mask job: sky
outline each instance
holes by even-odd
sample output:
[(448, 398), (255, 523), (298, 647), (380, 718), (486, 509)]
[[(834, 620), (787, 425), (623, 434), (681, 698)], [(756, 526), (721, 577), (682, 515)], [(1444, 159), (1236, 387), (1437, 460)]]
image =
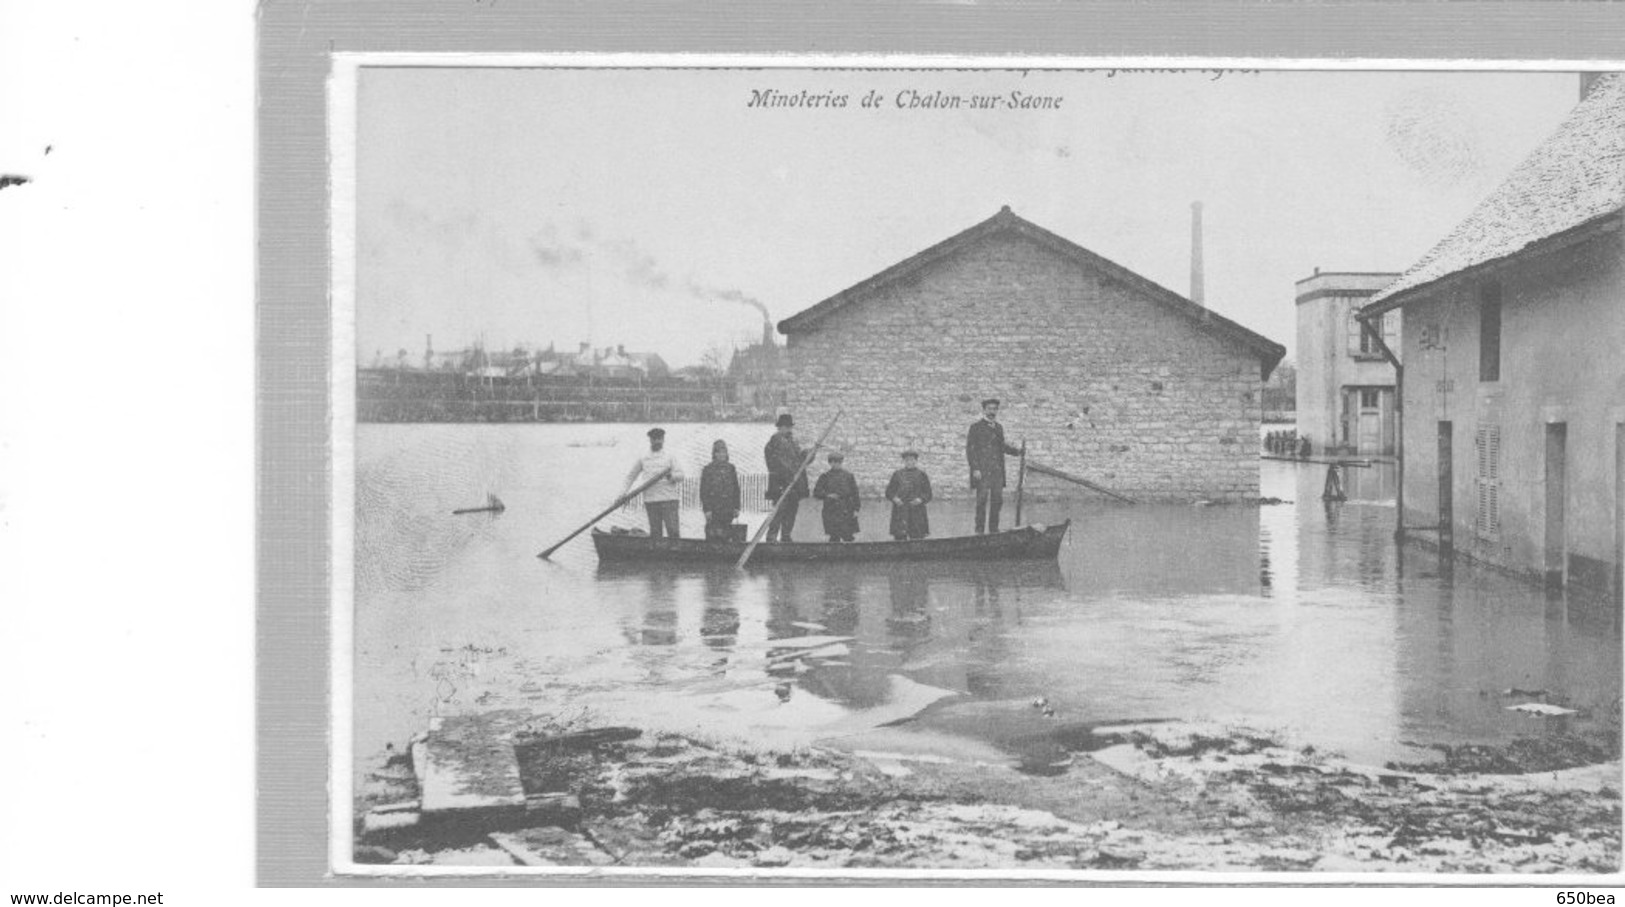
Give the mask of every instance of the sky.
[[(1015, 213), (1181, 294), (1190, 293), (1191, 202), (1203, 202), (1206, 305), (1294, 351), (1294, 284), (1316, 270), (1403, 271), (1439, 240), (1552, 131), (1579, 98), (1576, 73), (1223, 71), (1033, 71), (366, 67), (357, 82), (356, 329), (358, 363), (393, 359), (402, 348), (418, 363), (429, 335), (439, 351), (483, 340), (487, 348), (609, 346), (659, 353), (675, 368), (760, 337), (764, 315), (780, 321), (1010, 206)], [(845, 99), (845, 105), (752, 106), (768, 92)], [(900, 107), (910, 94), (961, 96), (963, 108)], [(1049, 108), (1012, 108), (1014, 94), (1060, 99)], [(968, 109), (972, 95), (1003, 98), (997, 109)]]

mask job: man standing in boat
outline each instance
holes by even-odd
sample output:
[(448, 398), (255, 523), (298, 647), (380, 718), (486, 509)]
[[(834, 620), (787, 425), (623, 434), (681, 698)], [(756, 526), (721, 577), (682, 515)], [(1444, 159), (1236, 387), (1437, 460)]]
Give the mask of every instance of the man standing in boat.
[(782, 495), (785, 500), (774, 516), (766, 534), (766, 542), (790, 542), (800, 500), (809, 497), (808, 479), (801, 467), (806, 454), (793, 440), (793, 418), (787, 413), (779, 416), (776, 421), (777, 430), (763, 449), (769, 476), (766, 499), (776, 503)]
[(650, 451), (636, 461), (628, 474), (627, 485), (623, 495), (642, 484), (653, 480), (664, 472), (664, 479), (653, 484), (642, 494), (648, 518), (650, 537), (659, 538), (666, 534), (673, 538), (680, 538), (679, 512), (683, 474), (680, 464), (670, 453), (664, 450), (664, 429), (656, 427), (647, 432)]
[(967, 433), (966, 452), (971, 475), (971, 485), (976, 491), (975, 533), (998, 533), (1003, 490), (1005, 483), (1005, 454), (1020, 454), (1020, 449), (1006, 443), (1003, 427), (997, 420), (1000, 402), (996, 397), (982, 400), (983, 417), (971, 425)]

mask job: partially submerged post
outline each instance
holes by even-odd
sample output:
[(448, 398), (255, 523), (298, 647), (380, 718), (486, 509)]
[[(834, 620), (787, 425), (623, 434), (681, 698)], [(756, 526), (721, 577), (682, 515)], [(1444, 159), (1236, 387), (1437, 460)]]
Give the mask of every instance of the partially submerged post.
[(1025, 468), (1040, 474), (1049, 476), (1080, 485), (1126, 503), (1135, 503), (1134, 499), (1118, 493), (1085, 479), (1035, 461), (1030, 463), (1025, 463)]
[(480, 507), (454, 509), (451, 514), (458, 515), (486, 512), (497, 514), (504, 512), (506, 506), (496, 495), (487, 493), (487, 505)]
[(1396, 483), (1396, 516), (1395, 537), (1402, 542), (1405, 534), (1404, 479), (1405, 462), (1404, 449), (1404, 368), (1399, 358), (1385, 342), (1380, 331), (1373, 326), (1370, 319), (1374, 317), (1381, 317), (1381, 313), (1367, 314), (1363, 310), (1356, 315), (1363, 334), (1370, 340), (1393, 367), (1395, 371), (1394, 407), (1396, 420), (1395, 443), (1395, 457), (1397, 466)]
[(1024, 478), (1026, 469), (1026, 445), (1024, 439), (1020, 447), (1018, 474), (1018, 479), (1016, 490), (1015, 526), (1019, 528), (1022, 524), (1022, 511)]

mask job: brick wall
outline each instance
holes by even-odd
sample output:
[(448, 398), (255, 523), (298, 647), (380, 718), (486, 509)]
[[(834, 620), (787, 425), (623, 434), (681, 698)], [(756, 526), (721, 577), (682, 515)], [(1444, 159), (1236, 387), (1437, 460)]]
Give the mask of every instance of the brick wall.
[(832, 437), (867, 494), (880, 492), (905, 447), (917, 448), (940, 498), (969, 492), (963, 440), (984, 396), (1001, 397), (1007, 438), (1014, 445), (1026, 439), (1030, 457), (1130, 495), (1149, 500), (1234, 500), (1258, 495), (1260, 356), (1136, 290), (1018, 234), (1003, 232), (978, 239), (961, 251), (789, 335), (790, 404), (798, 420), (798, 438), (810, 444), (839, 407), (846, 411)]

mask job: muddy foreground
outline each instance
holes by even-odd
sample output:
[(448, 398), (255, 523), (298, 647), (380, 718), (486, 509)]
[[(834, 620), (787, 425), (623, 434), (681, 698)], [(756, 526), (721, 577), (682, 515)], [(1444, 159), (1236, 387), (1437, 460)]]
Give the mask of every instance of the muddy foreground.
[(420, 742), (368, 772), (357, 798), (357, 863), (504, 867), (683, 867), (695, 869), (1257, 871), (1457, 873), (1613, 873), (1620, 869), (1621, 805), (1618, 751), (1594, 739), (1561, 735), (1451, 752), (1437, 766), (1363, 767), (1245, 729), (1170, 723), (1107, 727), (1063, 726), (1056, 729), (1057, 751), (1041, 766), (828, 746), (765, 749), (665, 732), (560, 726), (507, 712), (491, 712), (443, 728), (437, 751)]

